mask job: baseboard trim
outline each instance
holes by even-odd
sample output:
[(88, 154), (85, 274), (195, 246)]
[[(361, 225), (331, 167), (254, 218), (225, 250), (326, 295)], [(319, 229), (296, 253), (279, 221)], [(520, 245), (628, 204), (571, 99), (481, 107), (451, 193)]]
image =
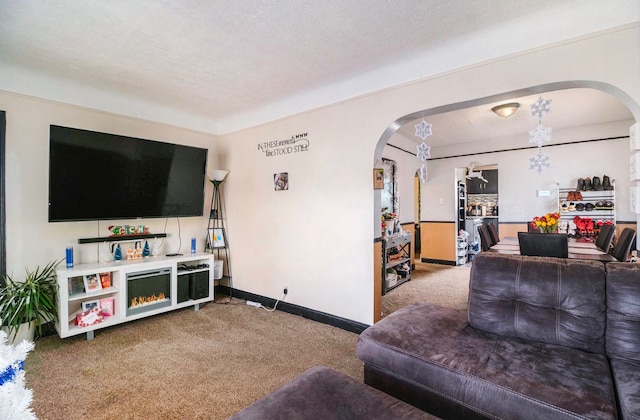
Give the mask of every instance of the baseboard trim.
[[(358, 334), (362, 333), (369, 325), (308, 308), (282, 301), (277, 304), (277, 310), (296, 315), (318, 322), (330, 325), (344, 330)], [(248, 300), (260, 303), (265, 306), (271, 308), (275, 305), (276, 300), (271, 298), (236, 289), (231, 290), (228, 286), (217, 286), (216, 291), (223, 294), (245, 300)]]
[(431, 263), (445, 265), (449, 265), (454, 266), (456, 265), (456, 261), (442, 260), (437, 259), (421, 258), (421, 262), (426, 263)]

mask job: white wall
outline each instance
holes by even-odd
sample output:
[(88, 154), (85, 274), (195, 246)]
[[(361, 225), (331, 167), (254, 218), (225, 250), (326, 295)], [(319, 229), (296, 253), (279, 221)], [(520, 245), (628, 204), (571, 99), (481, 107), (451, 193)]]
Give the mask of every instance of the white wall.
[(198, 240), (198, 249), (204, 249), (208, 212), (212, 191), (211, 185), (207, 182), (206, 189), (204, 217), (180, 218), (181, 237), (178, 233), (178, 219), (151, 219), (95, 222), (70, 222), (48, 223), (48, 186), (49, 126), (52, 124), (200, 147), (209, 149), (208, 162), (213, 165), (217, 165), (217, 154), (214, 147), (215, 136), (194, 131), (135, 119), (8, 93), (0, 92), (0, 110), (6, 111), (6, 222), (7, 244), (7, 273), (19, 280), (24, 274), (24, 269), (44, 265), (50, 261), (65, 258), (65, 246), (74, 245), (76, 263), (94, 262), (98, 260), (98, 244), (78, 244), (78, 238), (109, 236), (108, 225), (143, 224), (150, 227), (152, 233), (158, 233), (166, 231), (167, 235), (160, 252), (178, 252), (181, 238), (181, 252), (189, 252), (190, 238), (195, 236)]
[[(499, 222), (529, 222), (534, 216), (557, 211), (557, 186), (564, 188), (576, 187), (579, 178), (608, 175), (616, 184), (616, 216), (619, 221), (634, 222), (637, 216), (630, 211), (629, 194), (629, 139), (624, 139), (548, 147), (543, 147), (543, 153), (551, 156), (552, 166), (540, 174), (529, 169), (529, 158), (535, 154), (536, 150), (531, 149), (478, 155), (472, 158), (460, 157), (430, 161), (429, 167), (432, 175), (423, 190), (422, 220), (455, 221), (455, 196), (450, 191), (455, 182), (454, 168), (466, 166), (470, 160), (476, 160), (483, 164), (497, 164), (499, 171)], [(537, 190), (551, 190), (551, 197), (537, 197)], [(437, 205), (441, 195), (445, 196), (446, 206)]]
[[(7, 261), (10, 274), (63, 256), (64, 247), (82, 237), (100, 235), (109, 223), (88, 222), (47, 224), (48, 126), (55, 124), (206, 147), (210, 148), (210, 159), (220, 158), (220, 167), (232, 171), (223, 185), (228, 217), (228, 231), (234, 287), (278, 299), (284, 285), (289, 286), (288, 302), (364, 323), (373, 321), (373, 244), (375, 237), (374, 205), (376, 193), (373, 189), (372, 170), (375, 160), (383, 155), (378, 143), (386, 129), (399, 117), (422, 110), (552, 82), (575, 80), (590, 80), (608, 83), (625, 92), (635, 117), (639, 119), (640, 89), (640, 27), (636, 25), (607, 33), (507, 57), (325, 107), (224, 136), (217, 141), (213, 136), (164, 125), (0, 93), (0, 109), (7, 111)], [(258, 143), (286, 139), (298, 133), (308, 133), (309, 148), (308, 152), (268, 157), (258, 150)], [(190, 236), (196, 235), (203, 247), (206, 222), (204, 218), (181, 219), (183, 250), (187, 249)], [(439, 170), (435, 161), (429, 167), (434, 188), (454, 190), (443, 185), (452, 182), (454, 171)], [(582, 166), (575, 158), (576, 150), (568, 150), (553, 163), (558, 168), (569, 167), (572, 179)], [(273, 173), (289, 172), (290, 190), (275, 192), (273, 187)], [(97, 259), (97, 245), (82, 245), (78, 258), (81, 262)], [(170, 219), (168, 229), (171, 236), (167, 249), (176, 250), (178, 243), (176, 222)], [(155, 232), (163, 230), (163, 220), (144, 221)], [(498, 162), (502, 175), (510, 168), (506, 161)], [(504, 216), (520, 220), (524, 216), (502, 212), (503, 202), (500, 209)], [(501, 187), (507, 188), (510, 182), (501, 176)], [(615, 164), (628, 167), (628, 157)], [(451, 164), (452, 168), (467, 164), (465, 160)], [(205, 203), (209, 203), (211, 191), (208, 187)], [(625, 175), (612, 172), (610, 176), (619, 178)], [(550, 173), (549, 182), (559, 177)], [(581, 176), (591, 176), (591, 169)]]
[[(636, 116), (640, 116), (640, 61), (635, 53), (640, 46), (640, 30), (637, 26), (513, 56), (347, 101), (221, 137), (221, 164), (231, 171), (225, 192), (228, 206), (234, 287), (274, 298), (280, 298), (283, 285), (289, 285), (288, 302), (364, 323), (371, 323), (373, 318), (373, 256), (372, 249), (379, 212), (375, 207), (376, 193), (372, 186), (372, 167), (383, 152), (378, 142), (387, 128), (398, 118), (417, 111), (559, 81), (590, 80), (608, 83), (625, 92)], [(258, 151), (257, 144), (267, 141), (284, 139), (301, 132), (309, 133), (310, 145), (308, 152), (268, 158)], [(431, 190), (424, 195), (439, 197), (453, 196), (454, 167), (467, 165), (468, 161), (464, 159), (452, 164), (450, 171), (435, 161), (429, 165)], [(272, 174), (288, 170), (290, 177), (290, 191), (273, 192)], [(570, 151), (553, 162), (559, 168), (569, 166), (572, 179), (580, 166)], [(512, 157), (500, 158), (495, 163), (501, 164), (501, 174), (507, 174)], [(505, 217), (523, 220), (524, 214), (514, 206), (511, 214), (503, 213)], [(451, 206), (441, 220), (451, 220), (454, 204), (445, 202), (442, 208)], [(503, 188), (510, 188), (509, 181), (500, 179)], [(554, 173), (549, 180), (563, 181)], [(611, 171), (611, 177), (625, 176)], [(592, 176), (591, 169), (581, 176)]]
[(396, 161), (397, 165), (397, 177), (399, 204), (398, 215), (400, 223), (409, 223), (416, 222), (414, 212), (414, 206), (416, 198), (414, 191), (414, 180), (416, 172), (423, 163), (415, 155), (415, 150), (403, 149), (414, 153), (413, 155), (397, 148), (387, 146), (383, 152), (383, 157), (389, 159)]

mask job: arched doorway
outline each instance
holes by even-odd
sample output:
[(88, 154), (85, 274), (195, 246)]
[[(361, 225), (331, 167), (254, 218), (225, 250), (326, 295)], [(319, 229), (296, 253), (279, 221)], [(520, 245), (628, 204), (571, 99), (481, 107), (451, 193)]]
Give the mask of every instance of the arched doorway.
[[(543, 95), (548, 92), (563, 91), (574, 89), (594, 89), (608, 94), (627, 107), (635, 121), (639, 121), (640, 113), (640, 107), (628, 95), (614, 86), (600, 82), (579, 81), (575, 82), (563, 82), (553, 83), (517, 90), (476, 99), (419, 111), (404, 116), (391, 123), (380, 138), (376, 147), (374, 157), (374, 162), (382, 157), (383, 151), (388, 142), (398, 131), (419, 119), (438, 115), (480, 106), (484, 106), (490, 109), (492, 105), (522, 97), (533, 95)], [(377, 210), (380, 206), (378, 194), (374, 194), (374, 215), (379, 216)], [(503, 148), (499, 150), (488, 148), (481, 153), (508, 152), (510, 148)], [(520, 144), (513, 146), (513, 150), (528, 148), (525, 137), (524, 147)], [(374, 230), (376, 237), (380, 237), (380, 228), (374, 222)], [(375, 222), (380, 218), (374, 217)], [(435, 124), (433, 130), (437, 130)], [(522, 133), (526, 135), (526, 129)], [(429, 143), (428, 137), (425, 142)]]

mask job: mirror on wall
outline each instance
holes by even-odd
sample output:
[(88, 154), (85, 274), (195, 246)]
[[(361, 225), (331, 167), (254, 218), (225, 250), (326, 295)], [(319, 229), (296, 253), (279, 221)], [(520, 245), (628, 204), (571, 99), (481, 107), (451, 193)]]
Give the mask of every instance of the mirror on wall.
[(384, 187), (381, 193), (381, 211), (386, 211), (398, 214), (398, 207), (399, 199), (398, 195), (397, 172), (397, 165), (396, 161), (384, 158), (382, 160), (382, 167), (384, 171)]

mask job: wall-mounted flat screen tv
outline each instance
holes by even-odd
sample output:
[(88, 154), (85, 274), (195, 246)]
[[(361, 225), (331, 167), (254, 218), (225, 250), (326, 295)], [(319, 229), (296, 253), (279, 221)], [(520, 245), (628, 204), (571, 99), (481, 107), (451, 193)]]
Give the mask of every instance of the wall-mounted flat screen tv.
[(50, 222), (144, 218), (203, 216), (207, 149), (52, 125), (50, 131), (49, 180), (49, 207), (48, 218)]

